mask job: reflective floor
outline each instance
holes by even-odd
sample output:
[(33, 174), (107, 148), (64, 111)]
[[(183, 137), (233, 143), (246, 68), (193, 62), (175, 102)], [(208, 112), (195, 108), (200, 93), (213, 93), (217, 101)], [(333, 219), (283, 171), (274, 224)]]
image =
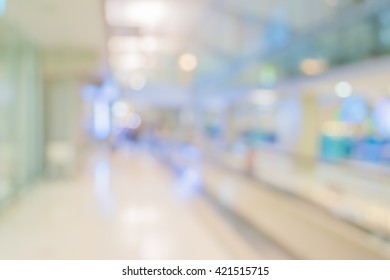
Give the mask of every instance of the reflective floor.
[[(160, 145), (137, 144), (113, 148), (97, 147), (81, 156), (76, 175), (71, 176), (60, 166), (53, 166), (49, 177), (28, 187), (0, 210), (0, 259), (385, 259), (390, 257), (390, 243), (382, 236), (360, 227), (343, 216), (333, 208), (332, 212), (305, 199), (306, 184), (302, 184), (298, 194), (281, 188), (277, 183), (282, 180), (288, 188), (293, 188), (297, 182), (294, 178), (301, 173), (297, 171), (283, 172), (283, 179), (276, 174), (279, 160), (272, 160), (275, 170), (262, 170), (260, 178), (257, 173), (249, 174), (227, 165), (236, 163), (233, 159), (220, 161), (203, 153), (193, 146)], [(318, 179), (308, 181), (314, 194), (326, 202), (328, 186), (315, 192)], [(333, 178), (339, 173), (332, 171)]]
[(189, 188), (162, 163), (143, 150), (125, 150), (112, 153), (107, 151), (95, 152), (86, 157), (83, 170), (76, 179), (47, 180), (38, 184), (16, 199), (0, 213), (0, 259), (238, 259), (285, 259), (290, 257), (278, 247), (265, 240), (261, 244), (261, 237), (257, 237), (257, 246), (237, 230), (237, 226), (198, 190), (183, 192), (183, 188)]

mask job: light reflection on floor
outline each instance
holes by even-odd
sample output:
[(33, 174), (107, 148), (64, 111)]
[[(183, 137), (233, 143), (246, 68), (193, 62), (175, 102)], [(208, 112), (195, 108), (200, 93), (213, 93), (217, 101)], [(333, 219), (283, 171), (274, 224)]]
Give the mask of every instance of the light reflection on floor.
[(252, 249), (210, 205), (204, 202), (201, 196), (200, 175), (197, 169), (186, 168), (181, 176), (175, 177), (171, 171), (146, 152), (140, 151), (118, 151), (113, 154), (107, 151), (91, 154), (86, 163), (86, 168), (77, 179), (45, 182), (33, 188), (0, 214), (0, 259), (224, 259), (247, 258), (268, 258)]

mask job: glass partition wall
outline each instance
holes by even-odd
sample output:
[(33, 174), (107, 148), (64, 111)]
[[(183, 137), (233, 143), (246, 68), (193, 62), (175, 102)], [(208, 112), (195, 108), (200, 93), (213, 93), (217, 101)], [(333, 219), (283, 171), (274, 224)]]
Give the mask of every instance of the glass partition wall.
[(33, 45), (21, 36), (16, 30), (0, 21), (0, 203), (4, 201), (21, 190), (28, 184), (32, 182), (42, 171), (43, 163), (42, 90), (40, 72), (39, 55)]

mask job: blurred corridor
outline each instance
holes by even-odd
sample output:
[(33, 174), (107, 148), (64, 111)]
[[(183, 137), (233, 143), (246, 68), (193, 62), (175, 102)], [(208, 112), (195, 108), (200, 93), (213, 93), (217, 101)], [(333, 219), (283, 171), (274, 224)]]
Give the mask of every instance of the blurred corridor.
[(385, 0), (69, 0), (0, 0), (0, 259), (389, 259), (390, 254), (390, 1)]

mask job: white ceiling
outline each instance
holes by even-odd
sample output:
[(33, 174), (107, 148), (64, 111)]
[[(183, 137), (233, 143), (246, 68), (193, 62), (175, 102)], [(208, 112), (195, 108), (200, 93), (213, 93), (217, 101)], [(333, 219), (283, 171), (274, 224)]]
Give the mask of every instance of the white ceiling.
[[(151, 76), (164, 77), (170, 82), (178, 82), (175, 62), (177, 57), (184, 52), (193, 52), (199, 57), (198, 73), (206, 76), (217, 69), (222, 68), (246, 53), (257, 53), (261, 51), (265, 41), (265, 34), (266, 26), (275, 21), (284, 25), (294, 34), (304, 31), (332, 15), (336, 12), (336, 8), (328, 4), (329, 0), (160, 0), (168, 6), (172, 13), (159, 24), (155, 29), (147, 30), (142, 35), (155, 36), (175, 48), (167, 52), (160, 51), (160, 66)], [(57, 49), (72, 51), (90, 52), (95, 54), (99, 57), (104, 57), (107, 43), (106, 32), (107, 28), (104, 14), (105, 0), (8, 0), (8, 5), (5, 17), (7, 21), (18, 27), (28, 37), (44, 50)], [(106, 1), (133, 2), (137, 0), (108, 0)], [(336, 0), (345, 5), (353, 0)], [(151, 15), (145, 12), (145, 18)], [(164, 72), (164, 76), (159, 75)]]
[(8, 0), (5, 19), (17, 27), (28, 37), (32, 39), (35, 43), (44, 48), (63, 48), (91, 50), (101, 52), (104, 50), (104, 44), (105, 40), (104, 33), (104, 17), (102, 0)]
[[(260, 34), (266, 22), (275, 18), (281, 19), (294, 30), (299, 30), (332, 14), (333, 8), (326, 4), (326, 0), (189, 0), (164, 0), (169, 5), (175, 8), (175, 13), (158, 27), (165, 37), (170, 36), (172, 41), (179, 40), (183, 43), (181, 48), (194, 48), (194, 45), (202, 50), (209, 50), (233, 55), (257, 45), (253, 37), (254, 33)], [(82, 48), (103, 51), (105, 44), (104, 0), (8, 0), (7, 10), (5, 18), (17, 26), (28, 36), (44, 48), (57, 47)], [(248, 25), (244, 21), (255, 21)], [(344, 3), (351, 0), (343, 0)], [(240, 37), (240, 33), (245, 35)]]

